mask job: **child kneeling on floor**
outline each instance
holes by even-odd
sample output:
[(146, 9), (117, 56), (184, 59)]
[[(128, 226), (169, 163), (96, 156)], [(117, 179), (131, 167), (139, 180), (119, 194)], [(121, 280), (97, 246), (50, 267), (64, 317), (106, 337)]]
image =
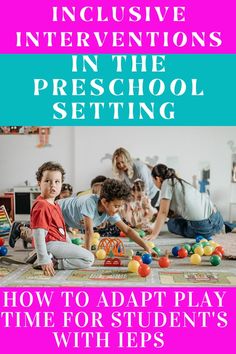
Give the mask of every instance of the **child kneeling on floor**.
[[(60, 193), (62, 184), (64, 178), (65, 172), (60, 164), (52, 162), (46, 162), (40, 167), (36, 173), (37, 180), (41, 191), (41, 195), (35, 201), (31, 210), (30, 224), (37, 254), (38, 265), (40, 265), (45, 275), (49, 275), (53, 276), (55, 273), (54, 267), (57, 269), (73, 269), (90, 267), (94, 261), (94, 256), (90, 251), (72, 243), (66, 233), (66, 228), (60, 206), (54, 202), (56, 198)], [(53, 260), (50, 255), (50, 253), (53, 257)]]

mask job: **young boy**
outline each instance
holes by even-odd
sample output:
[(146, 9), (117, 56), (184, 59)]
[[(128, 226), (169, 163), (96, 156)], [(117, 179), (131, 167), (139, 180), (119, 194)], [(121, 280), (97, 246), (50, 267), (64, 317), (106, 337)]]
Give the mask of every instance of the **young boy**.
[(151, 252), (149, 248), (139, 236), (137, 232), (124, 223), (118, 213), (124, 202), (129, 200), (131, 195), (130, 187), (124, 182), (113, 179), (106, 179), (103, 183), (100, 193), (100, 196), (94, 194), (86, 196), (66, 198), (58, 201), (58, 203), (61, 207), (64, 218), (67, 225), (85, 232), (85, 245), (86, 249), (90, 250), (91, 242), (93, 235), (93, 228), (98, 226), (107, 221), (115, 225), (129, 237), (146, 251)]
[(41, 191), (41, 195), (36, 200), (33, 205), (31, 212), (30, 224), (37, 254), (38, 263), (41, 267), (45, 275), (49, 275), (53, 276), (55, 273), (53, 262), (48, 252), (56, 259), (57, 265), (57, 269), (68, 269), (85, 268), (91, 266), (94, 261), (94, 255), (89, 251), (76, 245), (72, 244), (67, 236), (65, 224), (59, 205), (55, 203), (55, 199), (60, 193), (65, 172), (60, 164), (51, 162), (45, 162), (38, 170), (36, 174), (37, 180)]

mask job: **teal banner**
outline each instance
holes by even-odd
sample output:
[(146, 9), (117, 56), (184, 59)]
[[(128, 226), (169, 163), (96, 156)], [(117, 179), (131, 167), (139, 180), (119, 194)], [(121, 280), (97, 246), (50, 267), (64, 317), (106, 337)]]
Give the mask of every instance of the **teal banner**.
[(0, 55), (0, 95), (1, 99), (0, 120), (1, 126), (8, 125), (24, 125), (51, 126), (55, 125), (78, 126), (178, 126), (215, 126), (236, 125), (236, 92), (235, 85), (236, 77), (235, 73), (236, 55), (125, 55), (30, 55)]

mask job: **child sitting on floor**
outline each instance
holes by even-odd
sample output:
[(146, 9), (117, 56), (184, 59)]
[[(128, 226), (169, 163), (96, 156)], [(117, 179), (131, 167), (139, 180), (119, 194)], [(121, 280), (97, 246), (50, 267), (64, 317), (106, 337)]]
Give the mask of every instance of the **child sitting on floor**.
[(144, 182), (140, 179), (135, 180), (131, 189), (131, 193), (132, 197), (129, 203), (125, 203), (120, 213), (123, 218), (131, 227), (143, 229), (148, 230), (150, 221), (152, 219), (155, 209), (151, 205), (150, 200), (145, 193), (145, 187)]

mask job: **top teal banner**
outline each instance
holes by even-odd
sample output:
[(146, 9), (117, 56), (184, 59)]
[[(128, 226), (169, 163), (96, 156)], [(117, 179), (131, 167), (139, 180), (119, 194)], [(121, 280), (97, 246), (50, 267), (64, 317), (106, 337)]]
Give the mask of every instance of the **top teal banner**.
[(127, 0), (103, 0), (99, 1), (85, 0), (76, 1), (72, 0), (43, 0), (37, 1), (27, 0), (15, 1), (2, 1), (0, 7), (0, 53), (9, 54), (100, 54), (143, 53), (150, 54), (154, 53), (173, 54), (199, 53), (204, 54), (236, 53), (235, 0), (216, 1), (210, 0), (145, 0), (141, 1)]

